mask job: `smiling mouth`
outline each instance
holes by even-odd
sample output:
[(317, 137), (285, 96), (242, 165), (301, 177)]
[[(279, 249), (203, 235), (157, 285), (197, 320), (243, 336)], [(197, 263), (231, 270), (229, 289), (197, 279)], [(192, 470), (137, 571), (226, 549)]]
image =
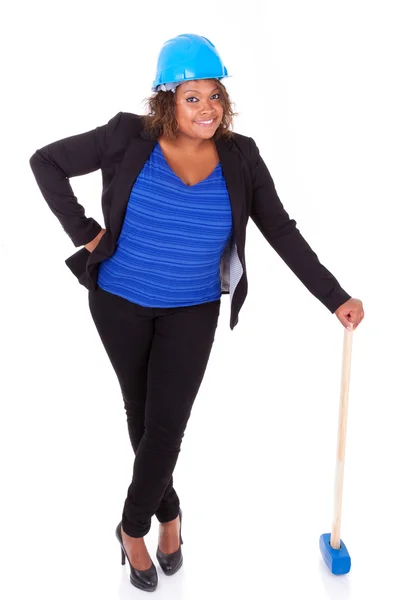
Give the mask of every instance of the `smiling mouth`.
[(216, 120), (216, 118), (212, 118), (214, 119), (204, 120), (193, 121), (197, 124), (201, 126), (205, 126), (205, 127), (213, 125)]

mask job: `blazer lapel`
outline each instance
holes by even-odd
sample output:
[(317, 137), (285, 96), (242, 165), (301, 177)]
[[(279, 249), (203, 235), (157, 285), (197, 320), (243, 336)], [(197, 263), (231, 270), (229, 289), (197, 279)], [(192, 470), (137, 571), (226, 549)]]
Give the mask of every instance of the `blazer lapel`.
[(122, 228), (124, 218), (132, 187), (154, 148), (156, 144), (157, 139), (144, 139), (141, 137), (133, 137), (128, 147), (119, 172), (115, 187), (113, 201), (110, 214), (110, 225), (112, 237), (116, 239)]
[(242, 163), (241, 154), (232, 140), (224, 140), (220, 139), (215, 141), (230, 200), (231, 205), (234, 233), (238, 249), (239, 255), (243, 257), (244, 243), (244, 238), (241, 226), (241, 221), (244, 208), (246, 204), (246, 191), (242, 174)]

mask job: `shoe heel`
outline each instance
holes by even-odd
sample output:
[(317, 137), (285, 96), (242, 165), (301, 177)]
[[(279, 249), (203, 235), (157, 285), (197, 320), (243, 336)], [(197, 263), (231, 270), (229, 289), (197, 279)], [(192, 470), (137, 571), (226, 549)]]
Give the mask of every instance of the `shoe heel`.
[(121, 564), (124, 565), (125, 565), (125, 553), (122, 547), (121, 548)]
[(181, 508), (179, 512), (180, 522), (180, 533), (179, 531), (180, 539), (180, 543), (183, 544), (183, 540), (181, 535), (182, 523), (182, 513)]

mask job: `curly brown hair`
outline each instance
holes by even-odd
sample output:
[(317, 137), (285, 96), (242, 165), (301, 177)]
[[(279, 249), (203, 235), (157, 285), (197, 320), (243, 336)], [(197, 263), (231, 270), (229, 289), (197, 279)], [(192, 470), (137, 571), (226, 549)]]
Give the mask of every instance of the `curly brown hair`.
[[(145, 99), (147, 110), (147, 114), (142, 116), (145, 131), (151, 135), (156, 137), (163, 135), (171, 139), (175, 139), (178, 134), (178, 126), (175, 114), (175, 94), (171, 91), (158, 91), (151, 96)], [(212, 81), (216, 83), (220, 91), (221, 97), (221, 104), (223, 108), (223, 117), (220, 124), (214, 134), (213, 138), (218, 139), (229, 139), (233, 134), (232, 128), (233, 122), (233, 117), (237, 116), (239, 113), (233, 111), (233, 104), (225, 87), (220, 80), (212, 78)]]

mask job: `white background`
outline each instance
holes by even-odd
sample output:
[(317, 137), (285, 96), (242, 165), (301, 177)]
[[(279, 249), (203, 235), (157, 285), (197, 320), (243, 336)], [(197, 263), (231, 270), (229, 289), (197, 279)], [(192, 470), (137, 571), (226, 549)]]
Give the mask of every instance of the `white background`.
[[(254, 138), (272, 175), (281, 200), (307, 241), (349, 294), (364, 301), (365, 319), (354, 334), (341, 537), (353, 558), (351, 574), (335, 578), (320, 557), (318, 540), (331, 526), (343, 332), (342, 324), (302, 285), (249, 220), (246, 249), (249, 291), (234, 332), (229, 329), (229, 296), (223, 296), (219, 326), (206, 375), (195, 402), (174, 476), (183, 511), (184, 567), (171, 579), (159, 572), (158, 598), (185, 600), (209, 598), (334, 599), (399, 598), (399, 450), (399, 248), (399, 44), (396, 2), (297, 0), (230, 2), (54, 2), (15, 3), (3, 17), (2, 54), (3, 90), (2, 94), (1, 343), (1, 589), (4, 599), (124, 599), (145, 597), (129, 583), (128, 568), (120, 565), (120, 550), (114, 534), (131, 476), (133, 458), (119, 386), (88, 310), (87, 290), (80, 285), (63, 261), (77, 251), (44, 201), (28, 164), (33, 151), (53, 141), (103, 125), (119, 111), (142, 113), (155, 73), (157, 56), (163, 42), (183, 32), (205, 35), (216, 45), (232, 77), (224, 81), (239, 114), (233, 129)], [(100, 171), (70, 181), (88, 215), (102, 223)], [(159, 527), (155, 517), (145, 542), (154, 561)]]

